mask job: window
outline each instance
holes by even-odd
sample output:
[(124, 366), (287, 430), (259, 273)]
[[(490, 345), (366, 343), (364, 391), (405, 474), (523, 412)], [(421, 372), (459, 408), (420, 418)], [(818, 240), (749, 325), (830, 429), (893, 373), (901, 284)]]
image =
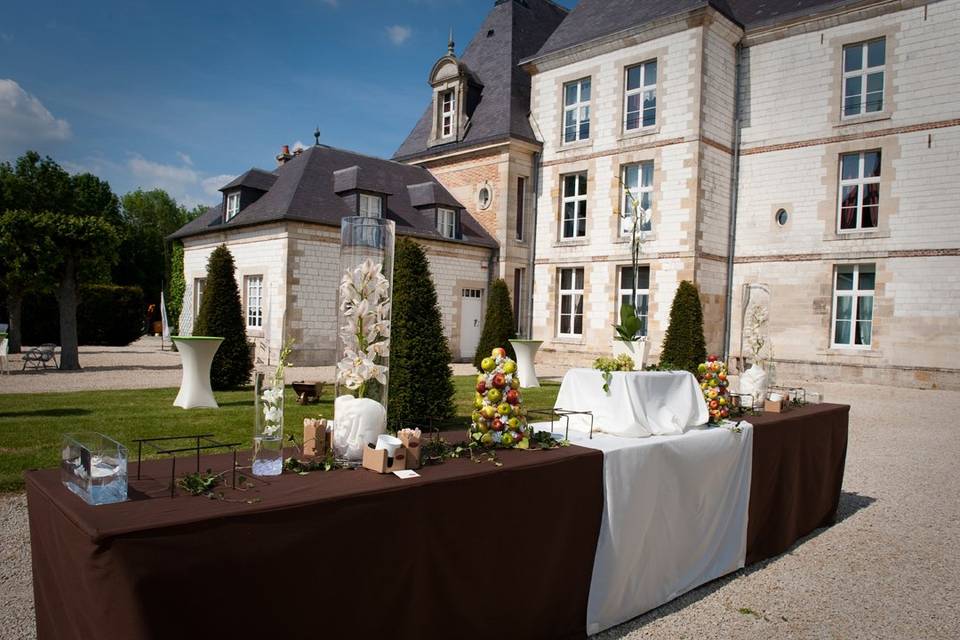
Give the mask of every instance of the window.
[(513, 291), (514, 295), (513, 306), (515, 312), (516, 330), (518, 336), (523, 336), (525, 329), (525, 323), (527, 303), (526, 298), (526, 283), (525, 268), (516, 268), (514, 271), (514, 286)]
[(565, 268), (560, 270), (559, 305), (560, 310), (559, 317), (559, 335), (570, 337), (583, 335), (583, 298), (584, 270), (580, 268)]
[(240, 205), (240, 192), (235, 192), (227, 195), (226, 208), (226, 220), (228, 221), (235, 217), (239, 211)]
[(244, 277), (246, 298), (246, 325), (248, 329), (252, 328), (257, 329), (261, 328), (263, 324), (263, 279), (262, 275), (253, 275)]
[(870, 347), (872, 339), (872, 323), (875, 283), (875, 266), (871, 264), (837, 266), (834, 290), (833, 347), (866, 348)]
[(623, 190), (622, 209), (620, 231), (621, 235), (632, 235), (634, 206), (637, 206), (644, 211), (635, 211), (641, 217), (640, 231), (651, 231), (651, 224), (650, 211), (652, 207), (654, 165), (652, 161), (636, 164), (624, 165), (622, 179), (625, 186)]
[(380, 218), (382, 215), (382, 198), (378, 196), (366, 194), (359, 194), (359, 215), (365, 217)]
[(563, 239), (568, 239), (580, 237), (585, 237), (587, 206), (587, 176), (585, 173), (568, 175), (563, 177), (562, 225), (561, 235)]
[(516, 240), (524, 240), (524, 229), (526, 186), (526, 178), (518, 177), (517, 194), (516, 230)]
[(441, 105), (440, 112), (440, 123), (441, 137), (445, 138), (453, 135), (454, 131), (455, 110), (456, 106), (455, 94), (453, 90), (443, 92), (440, 96)]
[(839, 214), (838, 226), (840, 232), (874, 228), (878, 226), (881, 161), (880, 150), (854, 153), (840, 155)]
[(590, 102), (591, 80), (587, 78), (564, 85), (564, 142), (569, 143), (589, 139), (590, 131)]
[(885, 51), (885, 38), (880, 38), (875, 40), (848, 45), (843, 48), (843, 116), (847, 117), (883, 111), (883, 102)]
[(484, 184), (479, 190), (477, 199), (478, 205), (481, 210), (485, 210), (489, 208), (492, 202), (492, 189), (488, 184)]
[[(640, 336), (647, 336), (647, 331), (649, 296), (649, 285), (650, 271), (649, 266), (638, 266), (638, 277), (637, 282), (635, 311), (641, 322)], [(634, 293), (633, 270), (632, 266), (620, 267), (619, 280), (619, 292), (616, 310), (616, 322), (619, 323), (621, 305), (632, 303)]]
[(453, 209), (438, 208), (437, 213), (437, 231), (443, 236), (451, 239), (456, 238), (456, 213)]
[(656, 121), (656, 99), (657, 61), (653, 60), (626, 69), (625, 89), (624, 130), (631, 131), (655, 125)]
[(202, 302), (203, 294), (205, 288), (206, 280), (205, 278), (194, 278), (194, 303), (193, 316), (195, 321), (199, 315)]

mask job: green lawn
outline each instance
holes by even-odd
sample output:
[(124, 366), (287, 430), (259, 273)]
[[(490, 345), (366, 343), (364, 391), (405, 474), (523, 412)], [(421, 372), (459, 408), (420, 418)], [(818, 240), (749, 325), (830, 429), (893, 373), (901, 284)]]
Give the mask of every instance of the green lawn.
[[(61, 435), (68, 432), (91, 431), (101, 432), (128, 445), (135, 457), (134, 438), (202, 433), (211, 433), (223, 441), (248, 442), (252, 437), (253, 403), (252, 389), (215, 393), (221, 408), (185, 410), (172, 406), (177, 389), (151, 389), (14, 395), (0, 395), (0, 492), (18, 491), (23, 488), (22, 471), (34, 468), (55, 467), (59, 462)], [(299, 406), (291, 389), (287, 389), (285, 423), (288, 433), (302, 435), (302, 418), (320, 413), (328, 417), (332, 416), (333, 390), (331, 385), (318, 405)], [(474, 397), (474, 376), (455, 377), (457, 422), (466, 429)], [(559, 388), (556, 382), (545, 382), (542, 388), (523, 391), (524, 404), (529, 408), (552, 407)]]

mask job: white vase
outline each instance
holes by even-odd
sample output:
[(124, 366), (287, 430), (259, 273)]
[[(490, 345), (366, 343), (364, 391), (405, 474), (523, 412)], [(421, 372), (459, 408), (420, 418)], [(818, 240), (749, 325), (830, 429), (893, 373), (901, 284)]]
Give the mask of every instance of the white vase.
[(638, 371), (643, 370), (648, 344), (646, 336), (633, 341), (628, 341), (617, 339), (613, 339), (613, 357), (616, 358), (621, 355), (627, 355), (634, 361), (634, 370)]
[(354, 462), (362, 460), (363, 450), (368, 444), (376, 444), (379, 435), (386, 433), (387, 412), (383, 405), (371, 398), (359, 398), (349, 395), (342, 395), (336, 398), (334, 407), (335, 419), (333, 444), (335, 456), (339, 459)]
[(739, 382), (739, 393), (742, 395), (751, 395), (754, 407), (762, 406), (766, 394), (768, 374), (760, 365), (753, 363), (748, 370), (741, 374)]

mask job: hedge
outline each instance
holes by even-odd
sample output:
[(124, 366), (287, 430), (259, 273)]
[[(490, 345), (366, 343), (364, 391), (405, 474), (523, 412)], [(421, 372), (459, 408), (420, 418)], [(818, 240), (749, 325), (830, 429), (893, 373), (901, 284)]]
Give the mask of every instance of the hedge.
[[(142, 291), (138, 286), (94, 285), (80, 285), (80, 301), (77, 312), (78, 338), (80, 345), (126, 346), (143, 335), (146, 310)], [(58, 307), (56, 299), (52, 294), (42, 295), (25, 296), (23, 303), (23, 345), (34, 345), (60, 342)]]

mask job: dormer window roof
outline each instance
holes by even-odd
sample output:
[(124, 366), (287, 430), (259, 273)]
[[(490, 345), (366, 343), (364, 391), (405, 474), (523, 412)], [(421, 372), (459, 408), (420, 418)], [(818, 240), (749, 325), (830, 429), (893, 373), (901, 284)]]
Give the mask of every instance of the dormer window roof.
[(235, 217), (239, 212), (240, 208), (240, 190), (234, 191), (226, 194), (225, 220), (229, 221)]

